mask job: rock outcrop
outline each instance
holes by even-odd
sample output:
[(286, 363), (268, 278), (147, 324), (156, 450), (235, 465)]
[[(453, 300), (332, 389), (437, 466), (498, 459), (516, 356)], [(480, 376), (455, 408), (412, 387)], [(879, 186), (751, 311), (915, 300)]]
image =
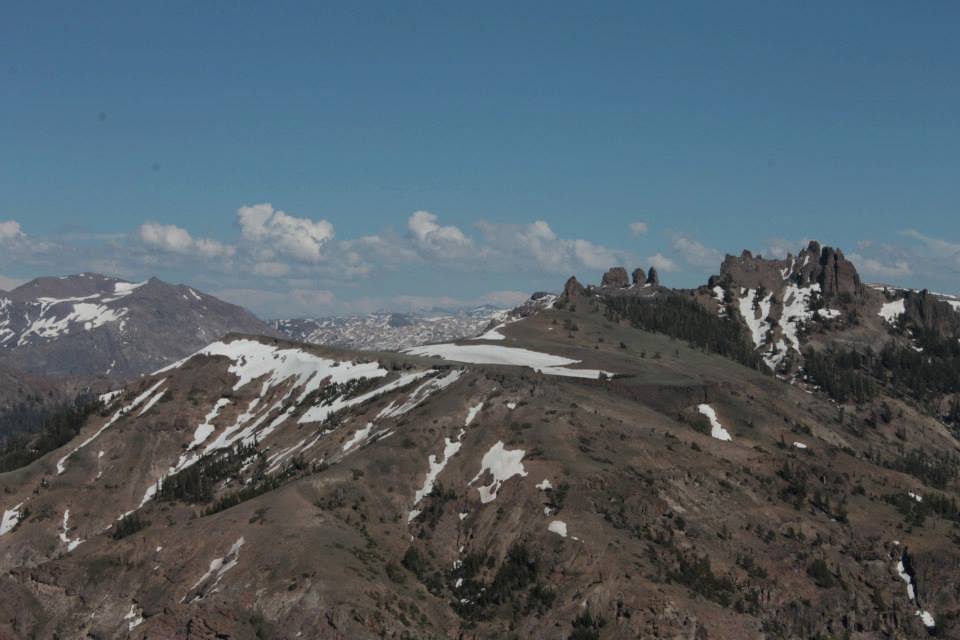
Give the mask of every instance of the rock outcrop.
[(646, 276), (645, 272), (643, 268), (636, 268), (632, 273), (632, 286), (637, 287), (643, 286), (646, 282)]
[(563, 298), (568, 299), (581, 296), (586, 294), (586, 290), (579, 282), (575, 276), (571, 276), (565, 283), (563, 291)]
[(626, 269), (623, 267), (612, 267), (602, 276), (601, 287), (608, 288), (624, 288), (629, 287), (630, 283)]
[(917, 291), (907, 291), (904, 295), (904, 309), (901, 322), (904, 327), (919, 327), (936, 332), (941, 335), (951, 336), (955, 338), (960, 337), (960, 315), (954, 310), (953, 306), (931, 294), (927, 290)]
[(823, 247), (816, 241), (811, 241), (805, 249), (797, 256), (788, 255), (786, 259), (766, 259), (761, 256), (755, 256), (746, 249), (739, 256), (727, 255), (722, 263), (720, 277), (711, 279), (711, 285), (731, 282), (745, 288), (763, 288), (769, 291), (775, 291), (781, 288), (784, 282), (790, 282), (802, 286), (820, 284), (822, 295), (829, 297), (845, 294), (860, 296), (864, 294), (864, 286), (854, 265), (846, 259), (842, 251), (828, 246)]
[(656, 287), (660, 286), (660, 282), (658, 273), (655, 267), (651, 266), (648, 272), (647, 279), (647, 283), (651, 286)]

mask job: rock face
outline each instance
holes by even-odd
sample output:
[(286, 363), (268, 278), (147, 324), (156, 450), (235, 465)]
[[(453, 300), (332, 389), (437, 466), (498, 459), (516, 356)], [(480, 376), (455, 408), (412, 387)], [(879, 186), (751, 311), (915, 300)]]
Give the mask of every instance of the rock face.
[(652, 286), (656, 287), (660, 286), (660, 282), (658, 273), (655, 267), (651, 266), (648, 273), (647, 278), (647, 283)]
[(960, 337), (960, 316), (952, 305), (923, 290), (919, 292), (913, 291), (906, 291), (903, 297), (904, 307), (902, 318), (904, 327), (921, 327), (938, 333), (956, 338)]
[(632, 273), (632, 282), (633, 286), (638, 287), (643, 286), (646, 282), (646, 275), (643, 268), (636, 268)]
[(740, 256), (727, 255), (721, 266), (720, 278), (711, 278), (711, 286), (729, 281), (745, 288), (763, 288), (769, 291), (778, 291), (786, 281), (802, 286), (820, 284), (822, 295), (829, 297), (845, 294), (860, 296), (864, 294), (864, 286), (854, 265), (846, 259), (842, 251), (831, 247), (823, 247), (816, 241), (812, 241), (796, 258), (789, 254), (786, 259), (778, 260), (765, 259), (761, 256), (755, 256), (745, 249)]
[(575, 276), (571, 276), (565, 283), (563, 291), (563, 298), (568, 299), (584, 295), (586, 294), (586, 290), (579, 282)]
[(630, 283), (626, 269), (622, 267), (612, 267), (602, 276), (601, 287), (624, 288), (628, 287)]
[(171, 285), (155, 278), (137, 284), (97, 274), (88, 273), (74, 276), (37, 278), (0, 297), (0, 363), (32, 373), (54, 375), (104, 375), (125, 379), (152, 371), (188, 355), (231, 332), (278, 336), (277, 332), (246, 310), (184, 285)]
[[(853, 295), (863, 295), (863, 285), (854, 265), (846, 259), (841, 250), (830, 247), (823, 247), (819, 262), (820, 268), (816, 277), (821, 286), (823, 294), (829, 296), (847, 293)], [(811, 243), (812, 249), (815, 243)]]

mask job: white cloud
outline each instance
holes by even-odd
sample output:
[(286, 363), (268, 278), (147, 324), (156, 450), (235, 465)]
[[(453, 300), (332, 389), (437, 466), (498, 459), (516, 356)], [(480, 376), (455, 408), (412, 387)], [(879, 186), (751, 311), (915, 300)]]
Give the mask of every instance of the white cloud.
[(415, 211), (408, 220), (408, 227), (417, 246), (426, 252), (441, 257), (461, 257), (472, 244), (471, 240), (456, 226), (441, 226), (437, 221), (437, 216), (427, 211)]
[(20, 224), (14, 220), (10, 220), (6, 221), (0, 222), (0, 242), (5, 241), (19, 240), (25, 238), (25, 235), (22, 231)]
[(504, 269), (531, 269), (551, 273), (571, 273), (582, 267), (593, 269), (605, 269), (618, 264), (628, 264), (632, 262), (625, 252), (600, 245), (584, 239), (566, 239), (558, 237), (546, 221), (538, 220), (526, 225), (504, 224), (481, 222), (477, 225), (484, 235), (485, 245), (483, 249), (487, 264)]
[(706, 246), (698, 241), (683, 234), (674, 234), (672, 241), (672, 246), (688, 264), (699, 267), (714, 269), (718, 268), (724, 257), (720, 251)]
[(860, 273), (870, 276), (885, 278), (899, 278), (908, 276), (912, 274), (912, 270), (910, 265), (905, 259), (896, 259), (891, 263), (885, 263), (875, 259), (866, 257), (858, 254), (850, 254), (849, 258), (854, 264)]
[(332, 224), (323, 219), (315, 221), (308, 218), (298, 218), (276, 209), (268, 203), (240, 207), (236, 213), (243, 237), (251, 244), (258, 258), (263, 261), (271, 261), (278, 257), (288, 257), (298, 261), (309, 263), (319, 262), (324, 256), (324, 247), (334, 238), (334, 229)]
[(279, 277), (287, 275), (290, 270), (289, 266), (283, 263), (277, 262), (259, 262), (254, 265), (253, 270), (255, 274), (267, 277)]
[(679, 268), (676, 262), (665, 256), (661, 253), (657, 253), (648, 257), (647, 260), (652, 266), (656, 268), (658, 272), (675, 272), (679, 270)]
[(204, 238), (195, 238), (186, 230), (175, 225), (168, 225), (152, 222), (148, 222), (141, 225), (139, 232), (140, 239), (146, 246), (166, 252), (184, 255), (195, 255), (206, 258), (227, 258), (233, 256), (235, 252), (235, 248), (212, 239)]
[(921, 242), (932, 252), (937, 256), (943, 258), (949, 258), (960, 266), (960, 243), (953, 242), (928, 236), (914, 229), (909, 229), (900, 233), (905, 236)]
[(634, 236), (638, 236), (646, 234), (648, 230), (648, 223), (641, 221), (636, 221), (629, 224), (630, 233)]

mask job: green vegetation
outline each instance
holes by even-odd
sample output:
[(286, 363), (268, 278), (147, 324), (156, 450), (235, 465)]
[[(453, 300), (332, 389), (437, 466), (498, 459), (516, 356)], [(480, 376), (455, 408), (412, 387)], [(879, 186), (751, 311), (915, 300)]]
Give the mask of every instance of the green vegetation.
[(258, 452), (260, 458), (257, 469), (250, 483), (235, 491), (227, 494), (216, 501), (205, 511), (203, 515), (210, 515), (230, 508), (280, 487), (291, 479), (308, 470), (308, 465), (301, 456), (294, 457), (280, 472), (268, 476), (265, 471), (265, 459), (262, 453)]
[[(839, 402), (865, 402), (878, 395), (881, 386), (887, 385), (899, 394), (923, 401), (945, 394), (960, 394), (960, 342), (927, 329), (917, 328), (911, 332), (917, 348), (889, 342), (876, 352), (869, 348), (862, 352), (853, 349), (833, 348), (818, 352), (808, 348), (805, 354), (805, 370), (808, 377)], [(960, 405), (956, 415), (960, 418)]]
[(929, 452), (919, 449), (910, 450), (905, 456), (884, 463), (884, 466), (913, 476), (925, 484), (938, 489), (945, 489), (949, 483), (957, 478), (960, 473), (960, 457), (948, 451), (937, 451)]
[(740, 323), (728, 317), (719, 318), (694, 301), (674, 293), (670, 293), (651, 300), (624, 296), (610, 296), (605, 299), (608, 318), (612, 320), (626, 320), (639, 329), (656, 332), (687, 341), (692, 346), (708, 353), (718, 354), (755, 369), (765, 369), (760, 355), (755, 352), (754, 345), (748, 340)]
[(725, 607), (729, 606), (736, 591), (736, 586), (730, 578), (717, 576), (713, 573), (708, 557), (691, 557), (676, 551), (677, 566), (666, 574), (668, 578), (683, 585), (702, 596)]
[(877, 386), (864, 371), (869, 362), (868, 357), (852, 349), (832, 349), (820, 353), (808, 347), (804, 355), (805, 360), (804, 369), (807, 376), (827, 393), (830, 397), (839, 402), (864, 402), (874, 397), (878, 392)]
[(137, 512), (133, 512), (122, 517), (113, 527), (109, 537), (115, 540), (119, 540), (134, 534), (150, 525), (150, 522), (142, 518)]
[(575, 618), (572, 623), (572, 630), (568, 640), (599, 640), (600, 636), (600, 629), (605, 626), (605, 620), (600, 616), (594, 617), (588, 609)]
[(817, 586), (824, 589), (834, 587), (837, 583), (836, 579), (823, 559), (818, 558), (812, 561), (807, 568), (807, 572)]
[(16, 434), (5, 439), (0, 447), (0, 473), (13, 470), (27, 465), (51, 451), (64, 445), (77, 435), (89, 416), (102, 408), (102, 404), (97, 397), (87, 393), (81, 393), (71, 402), (49, 406), (39, 403), (21, 403), (6, 410), (0, 415), (0, 431)]
[(265, 457), (258, 447), (256, 443), (246, 445), (241, 442), (236, 444), (233, 448), (214, 452), (203, 456), (194, 464), (163, 480), (158, 489), (156, 497), (161, 501), (171, 501), (175, 500), (191, 503), (199, 503), (208, 502), (213, 499), (215, 485), (222, 480), (237, 478), (245, 464), (253, 457), (259, 457), (261, 466), (265, 466)]

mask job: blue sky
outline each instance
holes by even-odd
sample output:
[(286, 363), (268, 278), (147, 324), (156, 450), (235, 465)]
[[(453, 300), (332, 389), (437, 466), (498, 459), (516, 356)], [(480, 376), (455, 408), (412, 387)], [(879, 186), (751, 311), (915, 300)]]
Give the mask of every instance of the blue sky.
[(796, 251), (811, 237), (854, 254), (866, 279), (957, 292), (960, 248), (958, 157), (960, 114), (960, 4), (912, 2), (786, 3), (349, 3), (325, 6), (314, 3), (51, 3), (5, 7), (0, 30), (0, 289), (37, 275), (96, 270), (134, 279), (155, 275), (218, 293), (263, 315), (300, 315), (510, 301), (536, 289), (557, 289), (571, 272), (593, 283), (607, 264), (659, 265), (664, 283), (692, 287), (717, 270), (722, 253)]

